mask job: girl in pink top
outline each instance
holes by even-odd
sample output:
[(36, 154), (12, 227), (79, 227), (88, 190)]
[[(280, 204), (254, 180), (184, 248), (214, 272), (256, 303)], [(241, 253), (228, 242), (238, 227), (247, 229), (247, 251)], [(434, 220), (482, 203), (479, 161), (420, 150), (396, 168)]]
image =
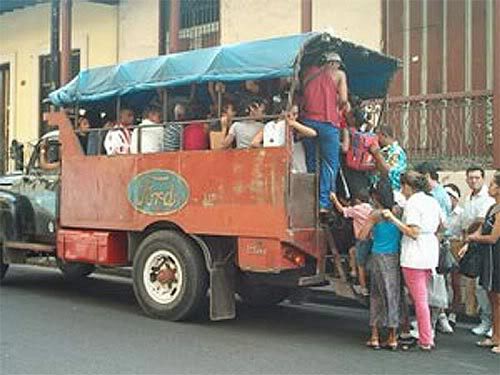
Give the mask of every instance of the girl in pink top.
[(354, 198), (354, 205), (349, 207), (344, 207), (339, 201), (335, 193), (331, 193), (331, 199), (333, 204), (337, 210), (343, 214), (345, 218), (352, 218), (354, 233), (356, 240), (355, 247), (349, 249), (349, 253), (351, 273), (351, 277), (356, 277), (356, 268), (359, 282), (359, 286), (354, 286), (355, 291), (365, 297), (369, 295), (366, 283), (366, 272), (365, 268), (368, 256), (370, 252), (371, 244), (371, 240), (362, 240), (360, 237), (361, 230), (367, 223), (373, 208), (369, 203), (369, 193), (364, 189), (360, 189)]

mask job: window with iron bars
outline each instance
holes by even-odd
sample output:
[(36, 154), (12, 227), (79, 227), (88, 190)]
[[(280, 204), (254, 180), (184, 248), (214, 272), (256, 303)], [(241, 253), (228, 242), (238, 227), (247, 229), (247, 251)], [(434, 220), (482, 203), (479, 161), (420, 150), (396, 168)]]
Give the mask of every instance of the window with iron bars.
[[(180, 19), (179, 42), (179, 51), (185, 51), (208, 47), (216, 46), (220, 44), (220, 0), (180, 0)], [(163, 5), (165, 9), (166, 35), (166, 49), (168, 52), (169, 40), (170, 2), (171, 0), (163, 0)]]

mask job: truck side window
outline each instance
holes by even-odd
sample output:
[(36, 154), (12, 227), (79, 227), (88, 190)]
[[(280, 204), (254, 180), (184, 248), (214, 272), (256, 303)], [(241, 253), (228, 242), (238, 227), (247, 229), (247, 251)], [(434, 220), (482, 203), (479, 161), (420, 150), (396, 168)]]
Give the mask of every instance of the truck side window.
[(60, 166), (59, 142), (55, 139), (46, 139), (39, 144), (39, 150), (38, 167), (45, 171), (53, 171), (61, 167)]

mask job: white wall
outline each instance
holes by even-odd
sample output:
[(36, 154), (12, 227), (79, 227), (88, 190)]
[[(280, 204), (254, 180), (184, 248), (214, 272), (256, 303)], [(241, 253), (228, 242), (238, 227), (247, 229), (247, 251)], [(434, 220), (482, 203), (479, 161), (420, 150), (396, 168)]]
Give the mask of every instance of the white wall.
[(121, 0), (118, 10), (119, 29), (118, 33), (119, 47), (119, 62), (137, 59), (141, 59), (158, 55), (158, 39), (159, 17), (159, 0)]

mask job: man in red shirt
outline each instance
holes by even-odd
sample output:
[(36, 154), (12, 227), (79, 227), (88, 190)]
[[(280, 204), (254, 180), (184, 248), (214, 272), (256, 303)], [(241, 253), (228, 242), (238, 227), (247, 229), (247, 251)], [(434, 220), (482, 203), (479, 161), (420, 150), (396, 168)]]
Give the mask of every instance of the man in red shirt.
[(320, 166), (320, 185), (319, 200), (320, 212), (327, 212), (331, 209), (330, 192), (336, 192), (336, 178), (340, 167), (339, 152), (339, 133), (340, 113), (347, 104), (348, 94), (346, 73), (340, 69), (342, 60), (336, 52), (329, 52), (324, 55), (321, 66), (312, 66), (307, 69), (304, 75), (302, 84), (303, 88), (302, 107), (302, 122), (318, 132), (318, 137), (305, 139), (304, 142), (308, 172), (316, 172), (316, 148), (318, 144), (321, 159)]

